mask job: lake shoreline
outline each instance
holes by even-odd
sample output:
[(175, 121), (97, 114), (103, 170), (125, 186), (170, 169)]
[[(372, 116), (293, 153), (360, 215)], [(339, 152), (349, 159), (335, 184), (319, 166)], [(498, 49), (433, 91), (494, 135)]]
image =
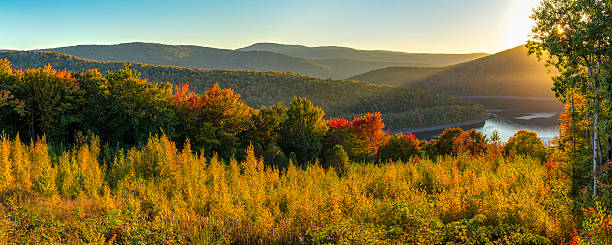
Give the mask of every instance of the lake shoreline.
[(484, 123), (489, 117), (488, 115), (483, 116), (483, 117), (475, 119), (464, 121), (452, 123), (436, 125), (421, 127), (415, 128), (399, 129), (393, 130), (389, 130), (389, 133), (393, 134), (398, 133), (417, 133), (428, 132), (447, 129), (447, 128), (466, 127), (472, 125), (479, 125)]
[(557, 101), (557, 99), (553, 97), (538, 97), (518, 96), (456, 96), (457, 98), (468, 99), (504, 99), (521, 100), (542, 101)]

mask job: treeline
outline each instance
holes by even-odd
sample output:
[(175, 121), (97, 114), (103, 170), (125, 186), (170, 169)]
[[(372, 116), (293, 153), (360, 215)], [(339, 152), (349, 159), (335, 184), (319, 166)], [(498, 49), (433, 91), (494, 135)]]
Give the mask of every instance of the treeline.
[[(484, 107), (471, 101), (411, 88), (375, 85), (360, 82), (313, 78), (287, 73), (244, 71), (190, 69), (186, 68), (157, 66), (142, 64), (132, 64), (132, 68), (138, 70), (144, 78), (158, 82), (169, 82), (176, 86), (187, 84), (195, 93), (203, 93), (217, 83), (224, 88), (231, 88), (241, 95), (246, 104), (254, 108), (273, 105), (279, 102), (287, 104), (296, 96), (307, 98), (325, 110), (328, 117), (352, 117), (369, 112), (381, 112), (385, 116), (396, 115), (392, 118), (385, 118), (388, 129), (400, 129), (451, 123), (479, 118), (485, 115)], [(123, 68), (123, 64), (116, 62), (101, 62), (77, 58), (69, 55), (45, 52), (11, 52), (0, 54), (0, 58), (5, 58), (11, 61), (14, 67), (21, 69), (43, 67), (50, 63), (55, 69), (79, 72), (85, 72), (91, 69), (98, 69), (101, 73), (112, 72)]]
[[(44, 68), (20, 70), (12, 69), (10, 63), (5, 60), (0, 62), (0, 90), (2, 94), (0, 101), (0, 128), (12, 136), (19, 135), (28, 139), (46, 135), (56, 148), (78, 144), (87, 136), (95, 135), (101, 138), (107, 150), (142, 145), (151, 134), (163, 134), (172, 138), (182, 147), (189, 142), (191, 148), (208, 156), (217, 153), (225, 160), (235, 157), (242, 158), (242, 151), (249, 145), (254, 145), (257, 153), (265, 156), (268, 163), (278, 165), (286, 165), (291, 158), (294, 163), (308, 164), (318, 159), (330, 159), (345, 154), (354, 161), (385, 161), (384, 154), (377, 154), (380, 147), (385, 147), (386, 135), (382, 113), (367, 113), (355, 118), (350, 122), (345, 119), (326, 120), (324, 110), (312, 104), (308, 99), (295, 97), (288, 106), (280, 104), (258, 109), (251, 108), (231, 89), (222, 89), (216, 84), (203, 94), (192, 92), (187, 85), (174, 87), (170, 84), (157, 84), (141, 79), (138, 72), (128, 67), (103, 75), (94, 69), (80, 74), (54, 70), (49, 65)], [(430, 155), (437, 155), (434, 150)]]

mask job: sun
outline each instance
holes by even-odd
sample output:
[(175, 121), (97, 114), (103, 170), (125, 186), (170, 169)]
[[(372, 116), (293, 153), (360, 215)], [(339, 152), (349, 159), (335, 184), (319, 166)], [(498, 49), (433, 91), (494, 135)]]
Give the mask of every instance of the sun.
[(503, 45), (505, 49), (513, 48), (526, 42), (534, 22), (530, 17), (533, 8), (539, 6), (541, 0), (513, 0), (509, 1), (504, 23), (502, 27), (506, 33), (506, 37)]

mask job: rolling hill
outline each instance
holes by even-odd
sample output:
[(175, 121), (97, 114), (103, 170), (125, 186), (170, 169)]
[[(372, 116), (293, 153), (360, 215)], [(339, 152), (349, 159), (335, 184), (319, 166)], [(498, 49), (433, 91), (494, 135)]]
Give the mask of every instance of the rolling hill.
[(422, 79), (426, 78), (444, 70), (446, 68), (418, 67), (389, 67), (385, 68), (373, 70), (350, 78), (348, 79), (351, 80), (363, 81), (378, 84), (384, 84), (400, 86), (409, 86), (413, 82)]
[(380, 69), (349, 78), (355, 80), (374, 82), (378, 84), (389, 84), (424, 89), (436, 92), (462, 96), (513, 96), (536, 97), (553, 97), (555, 93), (551, 92), (552, 81), (551, 77), (543, 63), (538, 61), (536, 57), (527, 55), (527, 50), (523, 45), (496, 54), (440, 69), (413, 68), (409, 67)]
[(45, 49), (41, 51), (65, 53), (83, 58), (104, 61), (135, 62), (166, 66), (177, 66), (189, 68), (246, 70), (288, 72), (322, 78), (331, 78), (342, 79), (376, 69), (393, 66), (417, 66), (422, 67), (443, 66), (481, 57), (487, 54), (415, 54), (385, 51), (370, 51), (339, 47), (319, 47), (311, 48), (303, 46), (272, 44), (256, 44), (248, 47), (235, 50), (213, 48), (189, 45), (170, 45), (151, 43), (134, 42), (111, 45), (82, 45)]
[(332, 77), (337, 78), (345, 79), (355, 75), (376, 69), (390, 67), (442, 67), (467, 61), (486, 56), (486, 53), (463, 54), (437, 54), (411, 53), (376, 50), (360, 50), (351, 48), (331, 46), (315, 47), (310, 47), (299, 45), (290, 45), (271, 43), (259, 43), (237, 50), (250, 51), (266, 51), (275, 52), (297, 57), (309, 59), (315, 62), (329, 67), (333, 70)]
[(333, 77), (343, 79), (349, 78), (350, 77), (364, 72), (382, 68), (398, 66), (419, 67), (427, 67), (427, 64), (415, 63), (403, 63), (393, 62), (371, 61), (366, 61), (346, 59), (323, 59), (321, 60), (313, 60), (313, 61), (331, 68), (333, 72)]
[(455, 64), (482, 57), (489, 55), (485, 53), (463, 54), (439, 54), (417, 53), (411, 53), (390, 51), (378, 50), (360, 50), (351, 48), (332, 46), (310, 47), (299, 45), (290, 45), (271, 43), (258, 43), (238, 50), (247, 51), (268, 51), (280, 53), (292, 56), (316, 60), (329, 59), (338, 59), (377, 62), (410, 63), (422, 64), (428, 66), (445, 66)]
[[(381, 85), (375, 85), (363, 82), (313, 78), (289, 73), (221, 70), (210, 70), (151, 65), (136, 63), (131, 66), (142, 73), (143, 77), (156, 82), (164, 82), (169, 81), (174, 84), (189, 84), (192, 89), (198, 92), (203, 92), (217, 82), (222, 87), (235, 89), (250, 106), (257, 107), (270, 105), (279, 102), (288, 103), (295, 96), (306, 97), (326, 111), (328, 117), (350, 117), (367, 112), (382, 112), (389, 130), (450, 123), (474, 119), (484, 116), (484, 108), (474, 102), (447, 95), (434, 93), (418, 89)], [(32, 51), (11, 52), (0, 54), (0, 59), (5, 58), (11, 62), (14, 68), (22, 69), (39, 67), (50, 64), (55, 68), (82, 72), (91, 69), (97, 69), (102, 72), (120, 69), (124, 64), (117, 62), (106, 62), (84, 59), (65, 54), (48, 52)]]
[(64, 53), (83, 58), (103, 61), (136, 62), (166, 66), (177, 66), (191, 68), (214, 69), (226, 69), (268, 71), (289, 72), (318, 77), (331, 77), (331, 68), (302, 58), (288, 56), (283, 54), (265, 51), (239, 51), (187, 45), (169, 45), (150, 43), (135, 42), (112, 45), (83, 45), (46, 49), (42, 51)]

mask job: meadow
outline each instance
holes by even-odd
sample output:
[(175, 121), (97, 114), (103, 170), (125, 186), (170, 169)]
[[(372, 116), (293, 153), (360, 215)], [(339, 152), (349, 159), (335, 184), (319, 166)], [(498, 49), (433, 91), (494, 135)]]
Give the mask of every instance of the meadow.
[[(568, 243), (577, 224), (573, 212), (573, 201), (569, 193), (573, 182), (566, 173), (568, 166), (561, 161), (543, 163), (537, 158), (520, 156), (506, 157), (501, 154), (486, 154), (475, 156), (465, 153), (433, 159), (414, 157), (403, 162), (369, 163), (351, 163), (341, 175), (333, 168), (323, 168), (318, 162), (302, 168), (291, 163), (285, 170), (267, 164), (248, 147), (245, 160), (224, 162), (215, 157), (206, 158), (186, 146), (181, 151), (165, 136), (151, 137), (141, 149), (134, 148), (115, 156), (113, 162), (99, 162), (100, 144), (94, 137), (80, 146), (57, 155), (50, 153), (44, 138), (26, 144), (17, 139), (11, 140), (5, 135), (0, 138), (1, 194), (3, 215), (0, 219), (0, 238), (11, 243), (198, 243), (261, 243), (265, 244), (308, 243), (412, 243), (441, 244), (445, 243), (482, 244), (486, 243), (521, 244)], [(491, 153), (500, 146), (491, 144)]]

